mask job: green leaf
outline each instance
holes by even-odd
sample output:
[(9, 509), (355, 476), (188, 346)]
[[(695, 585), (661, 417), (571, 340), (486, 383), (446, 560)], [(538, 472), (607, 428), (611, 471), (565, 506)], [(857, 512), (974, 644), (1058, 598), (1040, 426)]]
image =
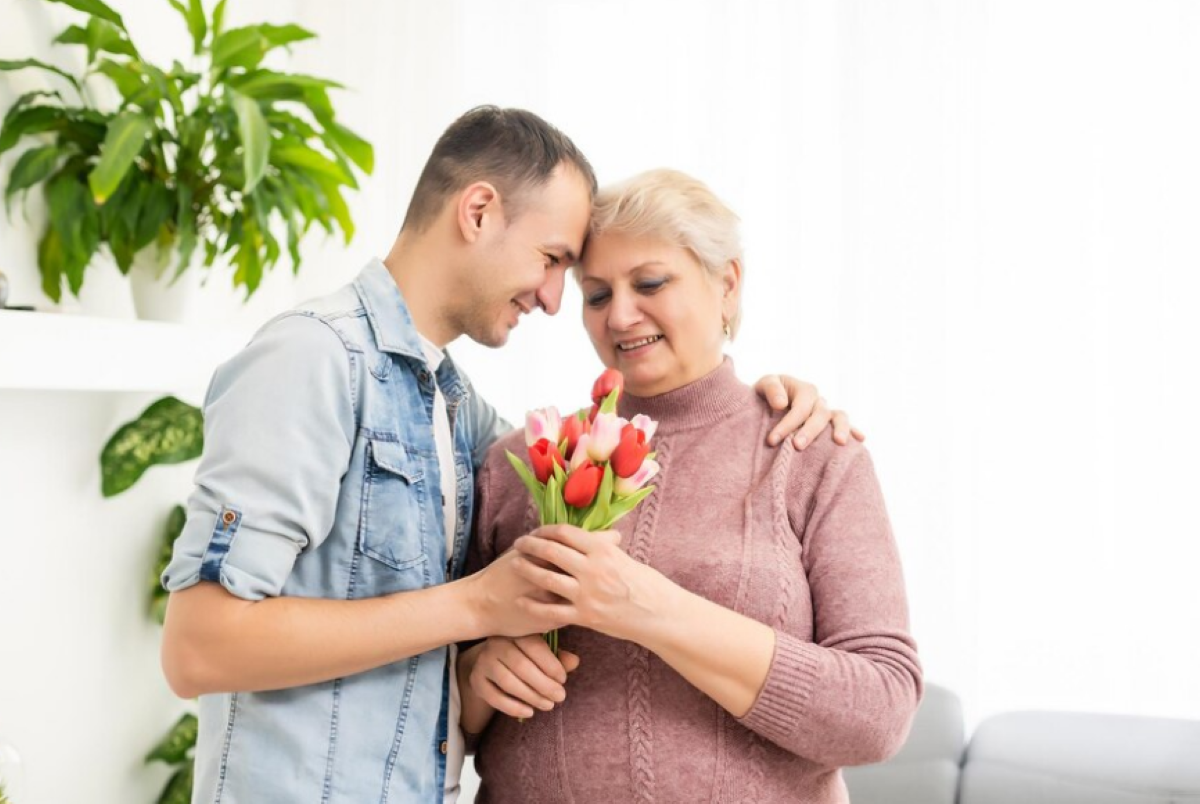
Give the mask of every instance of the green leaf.
[(580, 526), (585, 530), (592, 531), (600, 529), (600, 525), (608, 520), (610, 516), (610, 504), (612, 499), (614, 484), (614, 476), (611, 463), (605, 462), (602, 480), (596, 497), (583, 520)]
[(10, 149), (24, 136), (60, 129), (67, 119), (67, 114), (62, 108), (44, 105), (35, 105), (19, 109), (14, 113), (11, 109), (0, 131), (0, 154)]
[(159, 798), (157, 804), (190, 804), (194, 785), (194, 760), (189, 760), (178, 770), (171, 777)]
[(140, 112), (126, 111), (117, 116), (110, 125), (100, 154), (101, 158), (89, 176), (89, 183), (96, 203), (103, 204), (120, 183), (144, 145), (153, 125), (151, 120)]
[(189, 0), (187, 10), (185, 14), (189, 31), (193, 39), (194, 47), (194, 54), (199, 55), (202, 50), (204, 40), (207, 34), (207, 23), (204, 11), (200, 0)]
[(33, 59), (25, 59), (23, 60), (0, 60), (0, 71), (10, 71), (23, 69), (32, 67), (52, 72), (66, 79), (77, 91), (81, 88), (76, 78), (62, 70), (49, 64)]
[(270, 140), (266, 122), (259, 106), (255, 100), (237, 93), (233, 93), (233, 102), (238, 120), (238, 130), (243, 151), (243, 164), (245, 179), (242, 192), (248, 194), (252, 192), (265, 173), (270, 153)]
[(160, 761), (170, 765), (177, 765), (186, 761), (196, 745), (198, 734), (198, 720), (196, 716), (190, 713), (184, 713), (158, 744), (148, 753), (145, 759), (146, 763)]
[(183, 273), (189, 266), (197, 243), (196, 220), (196, 213), (193, 207), (193, 191), (189, 185), (180, 185), (177, 190), (176, 230), (179, 240), (178, 250), (179, 256), (175, 277)]
[(136, 253), (157, 240), (162, 233), (164, 225), (175, 216), (175, 199), (170, 189), (160, 182), (151, 180), (143, 183), (144, 188), (139, 205), (139, 212), (134, 233), (133, 248)]
[(219, 36), (223, 31), (224, 14), (227, 0), (220, 0), (217, 4), (213, 12), (211, 29), (214, 37)]
[(230, 83), (239, 93), (260, 99), (297, 99), (302, 97), (306, 88), (314, 87), (323, 88), (343, 86), (337, 82), (306, 75), (281, 73), (266, 69), (258, 69), (230, 79)]
[(606, 397), (600, 406), (599, 412), (604, 413), (616, 413), (618, 400), (620, 394), (620, 390), (614, 388)]
[(356, 186), (355, 178), (348, 170), (315, 150), (302, 145), (286, 145), (274, 149), (273, 159), (276, 163), (287, 164), (303, 168), (311, 173), (330, 178), (341, 184)]
[(106, 444), (101, 453), (102, 492), (105, 497), (115, 496), (133, 486), (146, 470), (155, 465), (179, 463), (198, 457), (203, 449), (203, 421), (200, 409), (184, 403), (171, 395), (155, 401), (136, 419), (120, 427)]
[(334, 122), (330, 122), (325, 124), (325, 137), (326, 141), (342, 150), (351, 161), (367, 174), (372, 174), (374, 165), (374, 151), (372, 145), (349, 129)]
[(506, 457), (535, 501), (539, 502), (539, 511), (541, 501), (545, 492), (545, 486), (537, 480), (531, 469), (526, 465), (524, 461), (510, 451), (506, 450)]
[(285, 46), (291, 43), (315, 38), (317, 34), (293, 24), (280, 26), (269, 24), (258, 25), (262, 35), (271, 47)]
[(72, 26), (65, 30), (58, 40), (73, 44), (82, 44), (87, 45), (89, 65), (94, 60), (97, 52), (103, 51), (136, 58), (138, 54), (121, 30), (111, 23), (98, 17), (92, 17), (85, 28)]
[(112, 23), (124, 31), (125, 27), (121, 16), (110, 7), (99, 0), (48, 0), (52, 2), (57, 2)]
[(158, 552), (148, 582), (150, 616), (161, 625), (164, 621), (166, 606), (169, 594), (162, 585), (161, 578), (172, 558), (174, 543), (182, 532), (186, 522), (186, 512), (182, 505), (176, 505), (169, 514), (161, 535)]
[(65, 257), (62, 268), (70, 290), (77, 296), (82, 286), (84, 270), (99, 247), (100, 225), (98, 210), (83, 180), (84, 162), (77, 160), (69, 160), (61, 171), (46, 183), (46, 194), (49, 210), (50, 226), (57, 231)]
[(212, 65), (214, 70), (236, 67), (252, 69), (260, 63), (268, 48), (267, 41), (257, 26), (247, 26), (226, 31), (215, 38), (212, 47)]
[(6, 209), (12, 196), (45, 180), (54, 172), (62, 153), (56, 144), (28, 150), (21, 155), (11, 172), (5, 195)]
[[(101, 59), (95, 70), (111, 80), (121, 94), (124, 100), (132, 102), (134, 98), (147, 89), (148, 85), (145, 80), (144, 74), (124, 64), (108, 59)], [(161, 98), (139, 98), (139, 100), (150, 100), (157, 101)]]
[(610, 514), (606, 521), (600, 523), (598, 530), (608, 530), (618, 521), (631, 511), (657, 487), (647, 486), (625, 497), (618, 497), (611, 503)]
[(355, 228), (349, 212), (349, 209), (340, 193), (340, 189), (335, 181), (318, 176), (314, 178), (317, 184), (324, 192), (323, 197), (329, 212), (343, 230), (345, 243), (349, 243), (355, 233)]
[(64, 275), (66, 255), (59, 234), (55, 228), (49, 225), (38, 244), (38, 260), (39, 272), (42, 278), (42, 289), (45, 295), (56, 303), (61, 302), (62, 292), (62, 279)]

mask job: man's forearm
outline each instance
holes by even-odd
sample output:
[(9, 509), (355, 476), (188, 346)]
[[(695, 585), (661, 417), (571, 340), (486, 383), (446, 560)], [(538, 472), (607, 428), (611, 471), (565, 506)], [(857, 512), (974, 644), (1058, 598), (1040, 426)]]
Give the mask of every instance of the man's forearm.
[(162, 654), (164, 671), (171, 688), (183, 698), (211, 692), (272, 690), (317, 683), (370, 670), (455, 642), (485, 636), (469, 578), (429, 588), (369, 599), (351, 601), (287, 597), (250, 601), (235, 597), (217, 584), (203, 583), (172, 594), (168, 608)]

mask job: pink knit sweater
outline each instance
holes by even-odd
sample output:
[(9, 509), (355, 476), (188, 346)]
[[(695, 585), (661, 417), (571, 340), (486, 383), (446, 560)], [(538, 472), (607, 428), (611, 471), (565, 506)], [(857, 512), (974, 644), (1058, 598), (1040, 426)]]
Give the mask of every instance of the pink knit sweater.
[[(778, 642), (768, 676), (753, 708), (741, 720), (733, 717), (646, 649), (581, 628), (563, 630), (562, 646), (580, 655), (581, 665), (568, 680), (565, 704), (520, 723), (498, 713), (480, 740), (475, 763), (483, 781), (478, 800), (495, 804), (667, 802), (843, 802), (848, 800), (838, 767), (882, 761), (903, 744), (922, 690), (921, 669), (908, 627), (906, 599), (899, 559), (870, 457), (858, 442), (839, 448), (827, 432), (805, 451), (764, 445), (775, 416), (750, 387), (739, 382), (728, 358), (718, 370), (685, 387), (654, 398), (623, 397), (620, 415), (647, 414), (661, 423), (654, 441), (662, 471), (655, 480), (656, 491), (618, 525), (625, 551), (689, 590), (773, 627)], [(485, 565), (537, 524), (535, 508), (504, 456), (505, 448), (523, 455), (523, 436), (517, 431), (494, 446), (479, 476), (478, 523), (471, 561), (474, 569)]]

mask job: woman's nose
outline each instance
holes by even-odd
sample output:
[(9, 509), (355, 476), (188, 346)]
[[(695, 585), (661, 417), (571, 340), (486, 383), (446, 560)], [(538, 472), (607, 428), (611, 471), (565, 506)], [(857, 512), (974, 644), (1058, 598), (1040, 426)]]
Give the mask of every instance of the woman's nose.
[(632, 294), (613, 291), (613, 295), (610, 301), (608, 313), (608, 327), (615, 332), (622, 332), (627, 331), (642, 321), (642, 314), (636, 298)]

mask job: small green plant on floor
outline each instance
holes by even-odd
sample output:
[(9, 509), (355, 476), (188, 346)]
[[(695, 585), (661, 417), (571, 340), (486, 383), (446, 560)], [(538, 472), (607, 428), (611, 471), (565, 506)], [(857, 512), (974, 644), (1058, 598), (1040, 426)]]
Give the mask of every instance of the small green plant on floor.
[[(203, 446), (203, 423), (201, 410), (169, 395), (155, 401), (135, 419), (119, 427), (104, 446), (100, 456), (102, 495), (109, 498), (128, 490), (153, 466), (179, 463), (200, 457)], [(185, 713), (145, 758), (146, 763), (163, 762), (174, 770), (158, 800), (158, 804), (188, 804), (191, 800), (194, 775), (194, 751), (197, 738), (198, 722), (194, 714)], [(184, 528), (186, 513), (183, 506), (177, 504), (171, 511), (161, 532), (152, 567), (147, 579), (147, 605), (150, 616), (161, 625), (164, 620), (168, 595), (159, 580), (170, 560), (174, 543)], [(5, 799), (0, 796), (0, 804), (6, 804)]]

